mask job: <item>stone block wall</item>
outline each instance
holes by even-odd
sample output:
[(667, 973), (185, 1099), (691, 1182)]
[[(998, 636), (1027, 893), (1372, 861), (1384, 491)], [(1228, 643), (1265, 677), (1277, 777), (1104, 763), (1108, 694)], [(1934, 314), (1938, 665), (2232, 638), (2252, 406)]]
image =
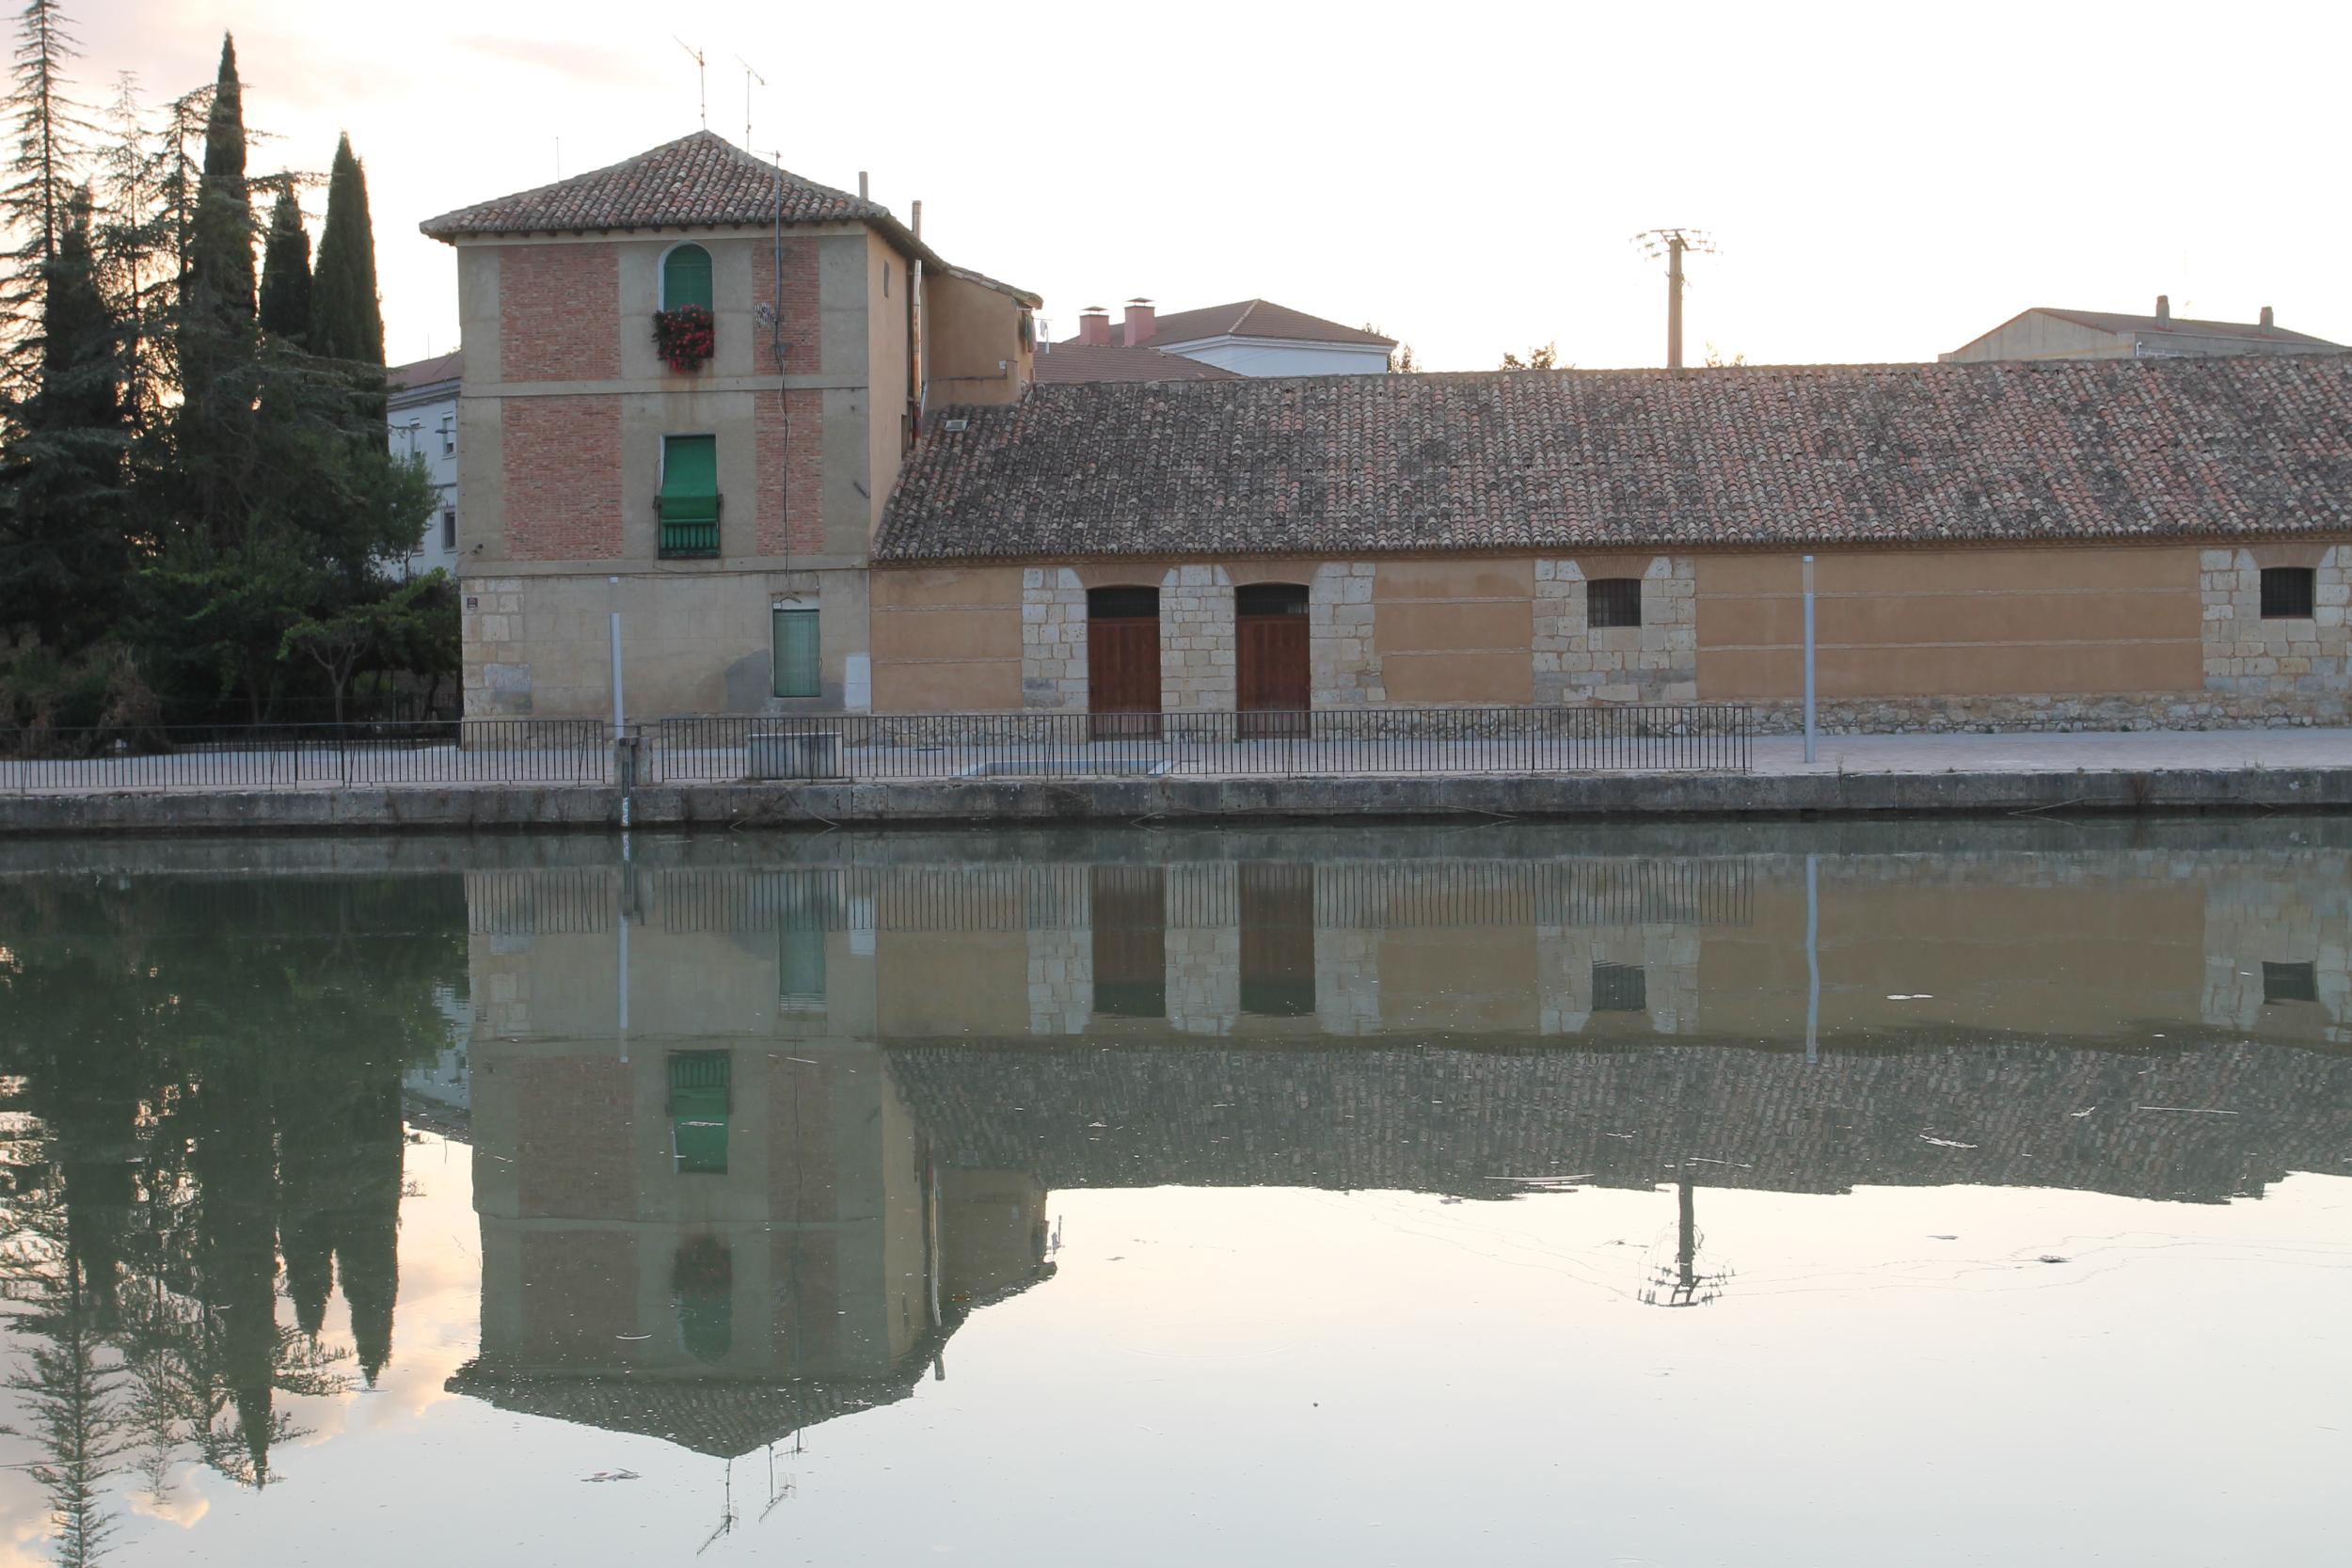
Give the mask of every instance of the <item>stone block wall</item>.
[(532, 710), (531, 646), (525, 635), (522, 579), (515, 578), (467, 578), (461, 602), (462, 713), (474, 718), (528, 716)]
[(1088, 593), (1077, 572), (1068, 567), (1033, 567), (1024, 570), (1022, 614), (1022, 700), (1025, 710), (1085, 711), (1088, 705)]
[(1547, 1037), (1582, 1034), (1596, 1027), (1595, 966), (1611, 965), (1641, 971), (1644, 994), (1641, 1013), (1600, 1012), (1600, 1020), (1623, 1019), (1660, 1036), (1695, 1032), (1699, 1025), (1701, 931), (1694, 926), (1655, 924), (1623, 927), (1575, 927), (1542, 926), (1536, 928), (1541, 989), (1538, 1032)]
[(1696, 699), (1696, 607), (1694, 571), (1692, 557), (1653, 557), (1642, 573), (1642, 625), (1638, 627), (1591, 629), (1587, 618), (1587, 575), (1576, 559), (1540, 558), (1535, 562), (1535, 598), (1533, 650), (1534, 701), (1539, 704), (1619, 703), (1688, 703)]
[(1090, 927), (1083, 926), (1075, 927), (1038, 928), (1026, 933), (1026, 971), (1031, 1034), (1044, 1037), (1070, 1037), (1085, 1035), (1092, 1019), (1092, 950)]
[(2352, 633), (2347, 632), (2347, 604), (2352, 604), (2352, 546), (2326, 548), (2315, 564), (2315, 607), (2312, 618), (2262, 618), (2261, 578), (2268, 550), (2207, 548), (2200, 554), (2200, 591), (2202, 604), (2205, 683), (2208, 692), (2268, 698), (2343, 696), (2352, 661)]
[(1236, 702), (1235, 604), (1232, 581), (1223, 566), (1190, 564), (1168, 568), (1162, 581), (1160, 603), (1162, 711), (1233, 711)]
[(1379, 654), (1375, 641), (1375, 564), (1367, 562), (1324, 563), (1317, 567), (1309, 587), (1310, 647), (1311, 703), (1316, 709), (1376, 706), (1387, 701)]

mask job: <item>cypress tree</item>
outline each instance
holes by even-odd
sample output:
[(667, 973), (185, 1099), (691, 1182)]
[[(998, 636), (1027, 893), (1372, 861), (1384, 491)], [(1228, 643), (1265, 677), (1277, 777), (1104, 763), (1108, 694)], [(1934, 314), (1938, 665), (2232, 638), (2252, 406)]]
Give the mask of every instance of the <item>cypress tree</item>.
[(310, 329), (312, 289), (310, 237), (304, 226), (299, 203), (290, 179), (280, 192), (272, 214), (265, 244), (258, 309), (258, 322), (264, 332), (293, 341), (301, 341)]
[(225, 37), (218, 75), (209, 112), (201, 176), (198, 182), (181, 297), (180, 346), (183, 394), (189, 412), (202, 420), (215, 416), (212, 404), (220, 400), (217, 383), (250, 355), (250, 331), (256, 316), (252, 216), (246, 176), (246, 144), (232, 40)]
[(316, 355), (379, 368), (385, 364), (383, 329), (378, 294), (372, 224), (363, 167), (345, 135), (340, 139), (332, 166), (324, 229), (318, 249), (312, 293), (309, 348)]

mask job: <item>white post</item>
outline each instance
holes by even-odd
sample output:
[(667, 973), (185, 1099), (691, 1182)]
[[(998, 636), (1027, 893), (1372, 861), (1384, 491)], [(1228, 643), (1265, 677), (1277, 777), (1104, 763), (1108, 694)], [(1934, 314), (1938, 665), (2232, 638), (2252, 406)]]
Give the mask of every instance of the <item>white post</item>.
[(616, 743), (620, 740), (624, 722), (624, 703), (621, 615), (617, 607), (619, 580), (617, 577), (608, 579), (612, 593), (613, 607), (610, 613), (611, 680), (612, 712), (613, 738)]
[(1805, 877), (1806, 905), (1805, 946), (1808, 964), (1808, 991), (1806, 1023), (1806, 1060), (1809, 1065), (1818, 1062), (1818, 1031), (1820, 1012), (1820, 982), (1818, 939), (1818, 854), (1806, 855)]
[(1814, 556), (1807, 554), (1802, 558), (1804, 659), (1804, 761), (1808, 764), (1816, 762), (1816, 626), (1814, 582)]

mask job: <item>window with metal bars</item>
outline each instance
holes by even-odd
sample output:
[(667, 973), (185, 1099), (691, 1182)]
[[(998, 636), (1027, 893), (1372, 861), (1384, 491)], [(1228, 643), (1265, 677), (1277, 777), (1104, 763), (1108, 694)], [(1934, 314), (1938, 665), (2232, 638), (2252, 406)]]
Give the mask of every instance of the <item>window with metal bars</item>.
[(1596, 960), (1592, 967), (1592, 1012), (1646, 1012), (1645, 971), (1643, 966)]
[(1239, 586), (1235, 592), (1235, 611), (1238, 616), (1303, 616), (1308, 614), (1308, 588), (1297, 584), (1263, 583)]
[(2315, 569), (2308, 567), (2275, 567), (2263, 569), (2260, 574), (2261, 615), (2265, 619), (2312, 618), (2315, 605)]
[(1594, 578), (1587, 581), (1587, 625), (1592, 629), (1640, 627), (1642, 624), (1641, 578)]
[(2312, 1003), (2318, 1001), (2315, 964), (2310, 962), (2295, 963), (2277, 963), (2265, 961), (2261, 965), (2265, 1006), (2285, 1003)]

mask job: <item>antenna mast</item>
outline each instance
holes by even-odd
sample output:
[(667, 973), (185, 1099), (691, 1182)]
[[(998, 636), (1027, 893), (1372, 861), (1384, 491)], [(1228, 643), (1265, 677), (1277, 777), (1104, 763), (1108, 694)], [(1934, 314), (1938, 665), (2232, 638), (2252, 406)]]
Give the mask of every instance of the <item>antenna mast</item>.
[(1683, 369), (1682, 343), (1682, 300), (1684, 286), (1683, 258), (1686, 252), (1715, 253), (1717, 248), (1710, 235), (1702, 230), (1678, 226), (1645, 231), (1633, 237), (1633, 242), (1653, 259), (1662, 254), (1668, 261), (1668, 336), (1667, 369)]
[(764, 77), (747, 61), (738, 55), (736, 58), (745, 72), (745, 116), (743, 148), (748, 152), (752, 151), (753, 122), (752, 118), (753, 85), (755, 81), (759, 87), (764, 87), (768, 85)]
[(687, 43), (675, 34), (674, 40), (697, 65), (699, 115), (701, 127), (707, 130), (707, 72), (705, 56), (702, 51)]

